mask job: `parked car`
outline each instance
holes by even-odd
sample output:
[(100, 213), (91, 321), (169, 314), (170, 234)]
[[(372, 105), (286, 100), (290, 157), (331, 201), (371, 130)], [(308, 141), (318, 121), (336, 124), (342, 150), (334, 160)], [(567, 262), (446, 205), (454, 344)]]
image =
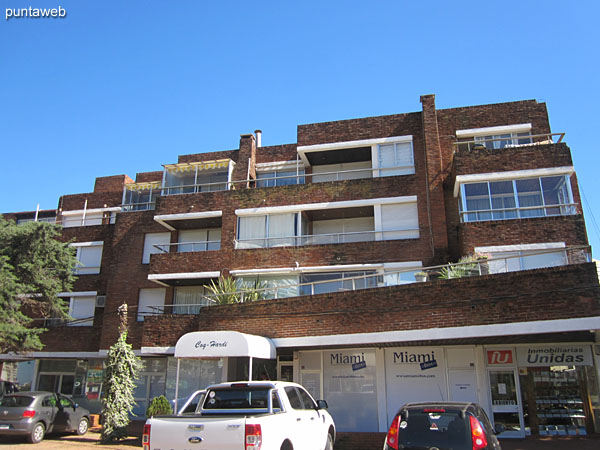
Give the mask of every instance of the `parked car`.
[(435, 448), (441, 450), (501, 450), (496, 434), (503, 432), (505, 428), (500, 424), (494, 429), (484, 410), (478, 405), (474, 403), (450, 402), (430, 402), (428, 403), (408, 403), (401, 407), (392, 421), (384, 443), (384, 450), (395, 450), (426, 449)]
[(278, 381), (244, 381), (213, 385), (206, 388), (206, 392), (198, 391), (192, 395), (177, 415), (154, 416), (146, 421), (142, 438), (143, 450), (183, 450), (193, 448), (199, 443), (201, 448), (227, 450), (232, 449), (261, 450), (314, 450), (319, 449), (332, 450), (335, 440), (335, 426), (332, 418), (326, 410), (328, 404), (323, 400), (315, 401), (303, 387), (294, 383)]
[(64, 395), (50, 392), (40, 391), (34, 391), (9, 394), (0, 399), (0, 435), (23, 435), (32, 443), (40, 443), (47, 432), (74, 432), (81, 436), (88, 431), (90, 414), (88, 410), (80, 406)]

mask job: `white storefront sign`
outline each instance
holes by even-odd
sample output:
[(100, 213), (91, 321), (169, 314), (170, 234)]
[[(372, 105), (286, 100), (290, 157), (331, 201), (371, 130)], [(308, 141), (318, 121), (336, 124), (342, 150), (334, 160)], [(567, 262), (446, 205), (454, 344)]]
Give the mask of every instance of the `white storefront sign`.
[(593, 365), (593, 360), (591, 348), (590, 344), (580, 344), (575, 343), (571, 344), (560, 344), (538, 345), (533, 345), (521, 347), (517, 347), (517, 362), (520, 367), (536, 367), (559, 366), (578, 366)]
[(425, 401), (448, 401), (448, 390), (446, 378), (446, 366), (443, 347), (406, 347), (404, 348), (385, 348), (386, 394), (388, 401), (388, 423), (401, 405), (408, 402)]

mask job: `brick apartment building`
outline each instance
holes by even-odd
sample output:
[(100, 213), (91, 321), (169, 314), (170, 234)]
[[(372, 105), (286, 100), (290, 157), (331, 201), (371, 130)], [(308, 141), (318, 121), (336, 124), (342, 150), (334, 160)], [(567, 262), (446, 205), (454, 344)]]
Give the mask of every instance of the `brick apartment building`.
[[(117, 306), (127, 302), (130, 313), (129, 339), (146, 364), (136, 395), (141, 415), (150, 399), (161, 394), (180, 399), (211, 382), (266, 377), (300, 381), (318, 398), (326, 399), (340, 432), (384, 432), (401, 403), (422, 400), (476, 400), (494, 420), (507, 426), (506, 438), (529, 434), (570, 435), (597, 432), (600, 428), (599, 368), (600, 290), (587, 239), (578, 186), (570, 151), (561, 134), (551, 133), (545, 104), (533, 100), (437, 110), (434, 95), (425, 95), (419, 112), (297, 126), (297, 143), (262, 147), (260, 132), (241, 136), (239, 149), (181, 156), (160, 171), (98, 178), (92, 193), (61, 196), (56, 211), (6, 214), (18, 220), (46, 220), (61, 223), (63, 239), (72, 240), (81, 262), (73, 292), (64, 294), (75, 322), (53, 326), (43, 335), (44, 350), (19, 363), (19, 382), (38, 389), (58, 389), (73, 395), (95, 412), (100, 409), (103, 361), (118, 332)], [(205, 286), (221, 277), (230, 277), (262, 291), (269, 299), (218, 306)], [(272, 346), (272, 355), (251, 361), (244, 353), (195, 353), (203, 342), (217, 346), (256, 336)], [(175, 359), (175, 346), (184, 334), (197, 342), (186, 356)], [(469, 255), (466, 265), (447, 266)]]

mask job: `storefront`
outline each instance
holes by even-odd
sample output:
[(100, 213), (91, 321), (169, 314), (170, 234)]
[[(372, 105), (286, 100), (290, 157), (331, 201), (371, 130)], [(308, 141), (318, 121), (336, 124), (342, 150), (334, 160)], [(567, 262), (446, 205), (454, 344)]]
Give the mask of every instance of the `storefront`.
[(597, 377), (591, 344), (570, 343), (566, 344), (523, 345), (512, 347), (495, 347), (486, 349), (488, 374), (491, 394), (493, 418), (507, 427), (507, 434), (519, 437), (532, 434), (553, 436), (584, 435), (597, 429), (600, 406)]

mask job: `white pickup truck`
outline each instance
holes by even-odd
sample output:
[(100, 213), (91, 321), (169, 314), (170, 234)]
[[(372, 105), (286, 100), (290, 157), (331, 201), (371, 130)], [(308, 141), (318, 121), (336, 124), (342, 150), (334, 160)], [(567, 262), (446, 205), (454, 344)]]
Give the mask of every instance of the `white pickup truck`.
[(315, 401), (303, 387), (294, 383), (275, 381), (251, 381), (218, 384), (209, 386), (203, 396), (195, 397), (201, 399), (195, 409), (190, 407), (194, 400), (192, 396), (177, 415), (157, 416), (148, 419), (144, 427), (142, 445), (145, 450), (332, 450), (335, 439), (335, 426), (332, 418), (326, 410), (328, 404), (323, 400)]

